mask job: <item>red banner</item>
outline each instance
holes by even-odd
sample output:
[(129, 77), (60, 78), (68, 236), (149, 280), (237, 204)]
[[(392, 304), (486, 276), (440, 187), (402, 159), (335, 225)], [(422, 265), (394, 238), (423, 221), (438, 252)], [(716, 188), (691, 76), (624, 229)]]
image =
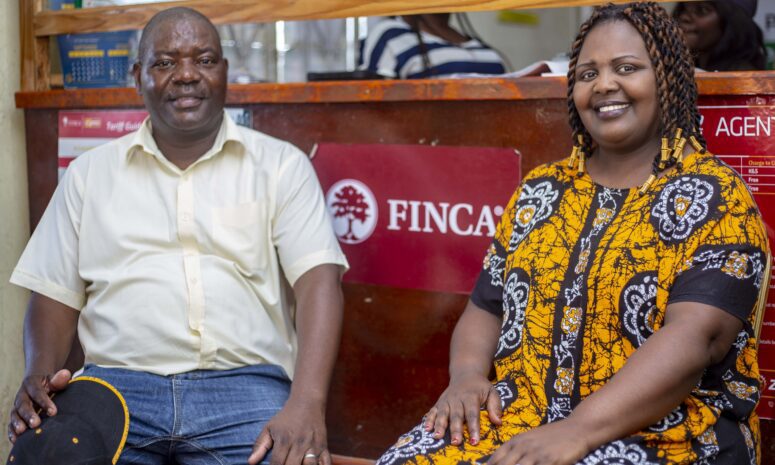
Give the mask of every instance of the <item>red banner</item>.
[[(710, 150), (740, 173), (752, 192), (764, 219), (771, 246), (775, 241), (775, 231), (772, 226), (775, 225), (775, 104), (757, 97), (707, 98), (701, 99), (700, 111), (702, 116), (702, 129)], [(762, 396), (758, 409), (760, 417), (775, 420), (775, 290), (771, 280), (769, 296), (759, 343), (759, 364), (763, 380)]]
[(147, 115), (145, 110), (107, 110), (105, 111), (62, 111), (59, 115), (59, 138), (116, 138), (138, 129)]
[(321, 183), (337, 234), (352, 268), (345, 276), (345, 281), (442, 292), (469, 294), (481, 267), (481, 263), (504, 208), (521, 178), (519, 154), (514, 149), (481, 147), (443, 147), (404, 145), (356, 145), (320, 144), (313, 156), (313, 163)]

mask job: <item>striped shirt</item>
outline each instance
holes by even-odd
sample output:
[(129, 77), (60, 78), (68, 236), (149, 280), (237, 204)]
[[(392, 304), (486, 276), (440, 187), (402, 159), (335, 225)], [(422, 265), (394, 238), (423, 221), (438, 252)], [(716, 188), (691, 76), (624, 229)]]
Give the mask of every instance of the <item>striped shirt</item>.
[(406, 79), (433, 77), (443, 77), (458, 73), (501, 74), (506, 72), (503, 62), (498, 53), (477, 39), (472, 39), (460, 44), (455, 44), (428, 33), (421, 32), (431, 67), (426, 69), (417, 35), (403, 19), (387, 19), (377, 24), (366, 39), (362, 41), (359, 67), (379, 74), (389, 78)]

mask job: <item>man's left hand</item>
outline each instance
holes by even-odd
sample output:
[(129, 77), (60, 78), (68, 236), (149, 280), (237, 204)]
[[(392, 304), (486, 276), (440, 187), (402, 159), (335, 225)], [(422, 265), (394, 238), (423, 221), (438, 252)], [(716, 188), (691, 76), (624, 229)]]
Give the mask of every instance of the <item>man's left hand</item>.
[(487, 465), (570, 465), (575, 464), (589, 453), (589, 448), (584, 439), (584, 431), (571, 420), (565, 420), (545, 425), (518, 435), (497, 449), (487, 462)]
[(274, 417), (267, 424), (256, 440), (253, 451), (248, 460), (249, 465), (255, 465), (262, 461), (271, 449), (270, 465), (331, 465), (331, 458), (327, 446), (327, 440), (324, 409), (318, 404), (311, 405), (304, 402), (295, 402), (289, 399), (284, 408)]

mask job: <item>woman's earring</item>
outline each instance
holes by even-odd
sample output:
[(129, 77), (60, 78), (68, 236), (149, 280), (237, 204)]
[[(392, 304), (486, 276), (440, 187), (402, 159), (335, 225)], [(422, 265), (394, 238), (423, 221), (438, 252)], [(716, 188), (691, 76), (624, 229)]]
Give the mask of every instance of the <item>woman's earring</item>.
[(704, 153), (705, 149), (696, 138), (693, 134), (689, 140), (694, 150), (700, 153)]
[(683, 152), (686, 142), (686, 138), (682, 137), (682, 129), (678, 128), (676, 131), (676, 135), (674, 141), (672, 154), (671, 159), (678, 163), (682, 163), (682, 158)]
[(585, 154), (583, 150), (584, 140), (582, 135), (578, 133), (577, 137), (578, 145), (574, 145), (568, 163), (568, 168), (572, 168), (578, 161), (577, 170), (577, 175), (581, 176), (584, 172), (585, 166)]
[(669, 159), (670, 152), (668, 139), (666, 137), (662, 137), (661, 142), (661, 151), (660, 160), (658, 166), (660, 171), (664, 169)]
[(652, 173), (647, 180), (640, 188), (638, 192), (639, 195), (643, 195), (651, 186), (656, 180), (658, 176), (654, 173)]
[(583, 150), (579, 150), (578, 156), (579, 160), (577, 171), (577, 176), (581, 176), (584, 174), (585, 168), (585, 154)]

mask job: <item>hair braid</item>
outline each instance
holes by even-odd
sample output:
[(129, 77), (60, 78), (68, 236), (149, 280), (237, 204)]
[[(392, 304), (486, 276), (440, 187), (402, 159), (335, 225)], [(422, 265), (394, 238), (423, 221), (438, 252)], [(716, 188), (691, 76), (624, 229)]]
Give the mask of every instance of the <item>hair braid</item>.
[(592, 15), (589, 20), (582, 25), (572, 46), (572, 50), (569, 61), (569, 70), (567, 76), (568, 85), (567, 94), (567, 101), (570, 123), (572, 129), (574, 144), (581, 137), (582, 142), (579, 146), (587, 157), (591, 155), (592, 149), (592, 140), (586, 129), (583, 125), (573, 100), (573, 92), (575, 85), (575, 71), (580, 51), (586, 36), (599, 15), (599, 11), (595, 11)]

